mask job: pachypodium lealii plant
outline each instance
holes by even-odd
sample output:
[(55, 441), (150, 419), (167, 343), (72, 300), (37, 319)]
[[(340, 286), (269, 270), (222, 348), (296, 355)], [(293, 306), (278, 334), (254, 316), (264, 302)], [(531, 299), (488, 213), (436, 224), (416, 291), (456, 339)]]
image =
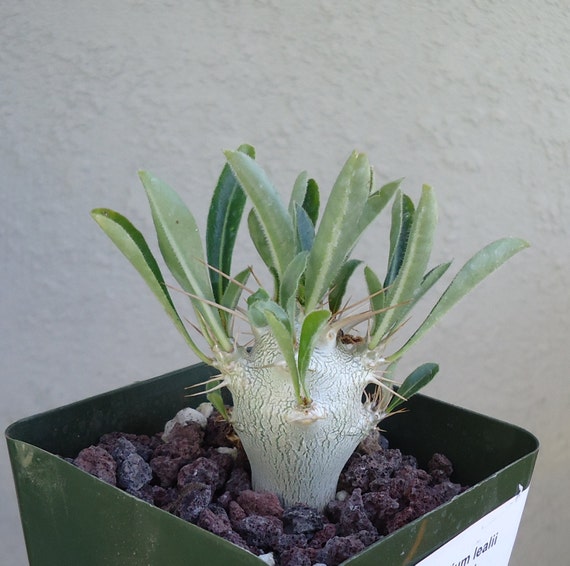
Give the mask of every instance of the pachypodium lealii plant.
[[(474, 255), (455, 275), (427, 317), (396, 351), (389, 351), (390, 339), (408, 317), (412, 308), (448, 270), (450, 262), (428, 268), (437, 220), (436, 200), (432, 188), (424, 185), (417, 205), (401, 191), (399, 180), (377, 188), (369, 161), (364, 153), (352, 153), (341, 170), (319, 219), (320, 198), (317, 183), (303, 172), (297, 178), (287, 205), (255, 160), (253, 148), (244, 144), (236, 151), (226, 151), (226, 162), (213, 195), (207, 220), (206, 255), (195, 219), (178, 195), (169, 186), (145, 171), (139, 175), (148, 197), (160, 249), (165, 264), (189, 298), (195, 314), (194, 331), (189, 331), (178, 313), (160, 269), (142, 234), (123, 215), (108, 209), (95, 209), (91, 215), (140, 273), (197, 356), (220, 373), (204, 385), (211, 401), (234, 426), (251, 462), (253, 489), (276, 492), (287, 505), (301, 502), (322, 509), (334, 495), (340, 471), (359, 443), (391, 412), (430, 381), (439, 369), (433, 362), (419, 366), (395, 390), (392, 379), (397, 361), (456, 303), (480, 281), (528, 244), (520, 239), (506, 238), (493, 242)], [(369, 294), (363, 301), (344, 303), (348, 282), (362, 262), (351, 256), (358, 238), (392, 200), (387, 271), (383, 279), (368, 265), (363, 270)], [(231, 266), (238, 228), (248, 200), (251, 206), (247, 219), (249, 234), (272, 279), (272, 289), (264, 288), (250, 268), (232, 274)], [(241, 343), (235, 322), (249, 326), (253, 336)], [(219, 389), (224, 386), (232, 393), (233, 407), (225, 409)], [(193, 338), (199, 332), (208, 346), (207, 353)]]

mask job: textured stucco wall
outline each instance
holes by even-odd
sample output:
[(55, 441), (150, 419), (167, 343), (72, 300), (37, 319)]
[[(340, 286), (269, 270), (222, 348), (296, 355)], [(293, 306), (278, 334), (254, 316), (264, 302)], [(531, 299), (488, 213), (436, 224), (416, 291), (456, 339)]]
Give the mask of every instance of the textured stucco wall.
[[(491, 239), (508, 234), (523, 236), (533, 244), (459, 306), (414, 352), (407, 364), (429, 359), (441, 362), (441, 374), (429, 393), (528, 427), (542, 439), (542, 450), (512, 565), (565, 564), (570, 553), (568, 534), (570, 494), (568, 490), (570, 381), (567, 376), (570, 267), (569, 251), (570, 13), (567, 1), (436, 0), (421, 2), (192, 1), (188, 2), (129, 0), (114, 2), (3, 0), (0, 4), (0, 196), (0, 260), (2, 267), (0, 310), (2, 385), (0, 417), (2, 427), (21, 417), (188, 364), (195, 361), (145, 287), (88, 217), (91, 207), (108, 206), (121, 210), (142, 226), (151, 227), (144, 198), (135, 170), (147, 167), (183, 192), (199, 218), (204, 218), (211, 188), (222, 162), (221, 149), (251, 142), (278, 186), (288, 189), (299, 171), (306, 168), (327, 188), (347, 155), (355, 147), (368, 152), (381, 178), (407, 177), (406, 188), (417, 197), (422, 181), (435, 185), (441, 205), (437, 259), (455, 257), (458, 264)], [(0, 474), (0, 563), (13, 565), (26, 564), (6, 451), (2, 446)], [(370, 233), (359, 249), (363, 258), (382, 266), (385, 258), (375, 250), (375, 235)], [(246, 244), (239, 258), (244, 265), (255, 257)]]

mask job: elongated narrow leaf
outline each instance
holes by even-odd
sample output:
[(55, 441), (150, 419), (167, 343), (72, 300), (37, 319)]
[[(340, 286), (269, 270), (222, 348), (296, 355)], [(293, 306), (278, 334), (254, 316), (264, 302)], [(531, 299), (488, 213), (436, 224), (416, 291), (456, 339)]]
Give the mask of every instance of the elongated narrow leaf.
[(100, 208), (92, 211), (91, 215), (107, 235), (135, 268), (153, 293), (157, 298), (174, 324), (191, 348), (201, 360), (208, 364), (212, 362), (197, 346), (188, 333), (176, 309), (166, 286), (160, 269), (152, 253), (143, 236), (132, 224), (129, 220), (117, 212), (108, 209)]
[[(246, 268), (231, 279), (222, 297), (220, 304), (227, 309), (234, 310), (238, 303), (243, 291), (243, 285), (245, 285), (251, 273), (251, 268)], [(224, 322), (224, 326), (229, 335), (230, 324), (232, 315), (223, 309), (219, 309), (220, 316)]]
[(281, 318), (277, 316), (274, 309), (265, 309), (265, 315), (269, 326), (283, 356), (290, 374), (296, 398), (301, 403), (301, 385), (295, 356), (294, 341), (294, 337), (291, 331)]
[(370, 166), (366, 155), (354, 152), (346, 162), (334, 185), (323, 214), (308, 261), (306, 280), (306, 306), (307, 312), (313, 311), (330, 287), (349, 253), (360, 236), (359, 227), (359, 220), (369, 195)]
[(518, 238), (503, 238), (488, 245), (478, 252), (464, 265), (444, 292), (432, 310), (421, 325), (405, 344), (394, 354), (390, 356), (390, 360), (399, 358), (414, 344), (448, 311), (462, 298), (485, 278), (518, 252), (528, 247), (528, 243)]
[[(207, 399), (226, 421), (229, 421), (229, 416), (226, 409), (221, 392), (217, 390), (207, 393)], [(211, 384), (206, 384), (206, 391), (216, 386), (218, 384), (215, 383)]]
[(232, 348), (231, 343), (223, 328), (217, 309), (205, 301), (213, 302), (214, 298), (207, 268), (205, 262), (199, 231), (193, 216), (175, 191), (166, 184), (147, 172), (141, 171), (139, 175), (147, 194), (151, 210), (161, 252), (168, 268), (185, 291), (199, 298), (191, 298), (194, 308), (202, 317), (221, 348), (229, 352)]
[(304, 319), (301, 330), (299, 342), (298, 362), (298, 370), (300, 382), (302, 389), (308, 394), (305, 387), (305, 379), (308, 369), (311, 357), (317, 341), (331, 316), (331, 312), (327, 310), (319, 310), (312, 312)]
[(251, 274), (251, 268), (246, 268), (231, 279), (225, 291), (220, 304), (229, 309), (234, 309), (237, 305), (243, 291), (243, 287), (247, 282), (248, 279)]
[(274, 263), (274, 259), (272, 256), (269, 244), (267, 240), (260, 221), (255, 209), (252, 209), (248, 215), (248, 228), (250, 236), (258, 253), (265, 264), (274, 275), (278, 281), (277, 267)]
[(280, 304), (283, 308), (287, 308), (289, 304), (289, 300), (296, 297), (300, 280), (306, 268), (308, 253), (306, 250), (297, 254), (286, 270), (280, 285), (280, 289), (279, 300)]
[(308, 179), (305, 197), (302, 203), (302, 207), (310, 218), (313, 226), (316, 226), (318, 218), (320, 203), (320, 197), (319, 188), (315, 180), (311, 178), (312, 179)]
[(364, 271), (365, 278), (370, 298), (370, 307), (371, 311), (376, 312), (373, 319), (372, 329), (371, 333), (373, 334), (379, 325), (383, 312), (378, 312), (384, 310), (385, 300), (385, 292), (383, 292), (383, 286), (378, 277), (372, 270), (371, 268), (367, 266)]
[(329, 307), (332, 313), (336, 313), (342, 307), (342, 303), (349, 281), (355, 270), (363, 261), (356, 259), (350, 259), (343, 264), (334, 281), (329, 296)]
[(289, 203), (288, 210), (291, 218), (295, 218), (295, 206), (297, 205), (302, 206), (303, 202), (304, 202), (307, 189), (308, 175), (307, 171), (302, 171), (297, 177), (294, 184)]
[(308, 215), (304, 208), (297, 204), (295, 206), (296, 217), (297, 243), (297, 249), (300, 251), (310, 251), (314, 243), (315, 231), (314, 225)]
[(369, 196), (365, 207), (359, 221), (359, 232), (363, 233), (368, 226), (380, 213), (387, 205), (396, 192), (402, 181), (402, 179), (400, 179), (386, 184), (377, 191), (373, 193)]
[(265, 173), (257, 163), (244, 153), (227, 151), (225, 155), (236, 177), (253, 204), (261, 228), (265, 237), (269, 254), (271, 258), (271, 264), (275, 269), (279, 278), (281, 278), (286, 268), (295, 255), (295, 243), (296, 239), (292, 221), (278, 194)]
[(369, 344), (369, 348), (375, 348), (385, 336), (399, 322), (406, 311), (406, 303), (412, 300), (421, 282), (427, 266), (431, 252), (434, 234), (437, 222), (437, 205), (431, 187), (424, 185), (419, 203), (413, 221), (403, 262), (396, 279), (393, 284), (388, 290), (385, 306), (394, 307), (386, 311), (376, 331), (373, 335)]
[(390, 238), (390, 254), (387, 274), (384, 283), (384, 287), (389, 287), (395, 280), (403, 263), (415, 212), (412, 200), (406, 195), (400, 193), (398, 198), (395, 199), (392, 215), (392, 220)]
[(414, 370), (404, 381), (398, 389), (398, 393), (402, 398), (394, 396), (387, 409), (388, 414), (391, 412), (406, 400), (410, 398), (429, 383), (439, 371), (439, 366), (434, 363), (425, 363)]
[[(219, 303), (229, 281), (215, 270), (219, 270), (230, 276), (233, 251), (246, 200), (246, 196), (227, 162), (222, 171), (212, 197), (207, 220), (206, 245), (208, 264), (215, 269), (209, 271), (210, 278), (215, 300)], [(242, 145), (237, 150), (255, 158), (254, 148), (248, 145)]]

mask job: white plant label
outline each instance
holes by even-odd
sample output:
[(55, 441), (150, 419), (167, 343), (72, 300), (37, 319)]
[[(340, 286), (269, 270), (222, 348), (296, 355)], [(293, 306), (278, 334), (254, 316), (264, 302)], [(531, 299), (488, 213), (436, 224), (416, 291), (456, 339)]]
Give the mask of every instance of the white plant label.
[(417, 564), (417, 566), (507, 566), (512, 551), (528, 493), (528, 488), (524, 490), (519, 486), (520, 490), (517, 495), (476, 522), (429, 556)]

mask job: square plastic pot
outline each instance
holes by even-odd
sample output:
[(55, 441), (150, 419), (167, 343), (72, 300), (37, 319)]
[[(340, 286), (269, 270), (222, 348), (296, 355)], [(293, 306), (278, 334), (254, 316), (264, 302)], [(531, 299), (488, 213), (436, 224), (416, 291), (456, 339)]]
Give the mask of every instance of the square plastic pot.
[[(115, 431), (154, 435), (181, 408), (201, 402), (202, 398), (186, 398), (184, 388), (209, 378), (213, 370), (202, 363), (18, 421), (6, 429), (6, 434), (30, 566), (192, 566), (263, 566), (261, 559), (220, 538), (99, 480), (68, 463), (64, 458), (74, 456), (83, 448), (96, 443), (102, 434)], [(460, 540), (460, 535), (528, 488), (538, 451), (538, 442), (533, 435), (515, 426), (417, 394), (406, 404), (407, 411), (384, 420), (382, 427), (392, 446), (415, 456), (423, 466), (435, 451), (446, 454), (454, 464), (454, 481), (473, 486), (454, 499), (377, 542), (343, 564), (353, 566), (418, 564), (451, 541)], [(461, 556), (475, 555), (479, 547), (469, 548), (448, 562), (461, 564)]]

